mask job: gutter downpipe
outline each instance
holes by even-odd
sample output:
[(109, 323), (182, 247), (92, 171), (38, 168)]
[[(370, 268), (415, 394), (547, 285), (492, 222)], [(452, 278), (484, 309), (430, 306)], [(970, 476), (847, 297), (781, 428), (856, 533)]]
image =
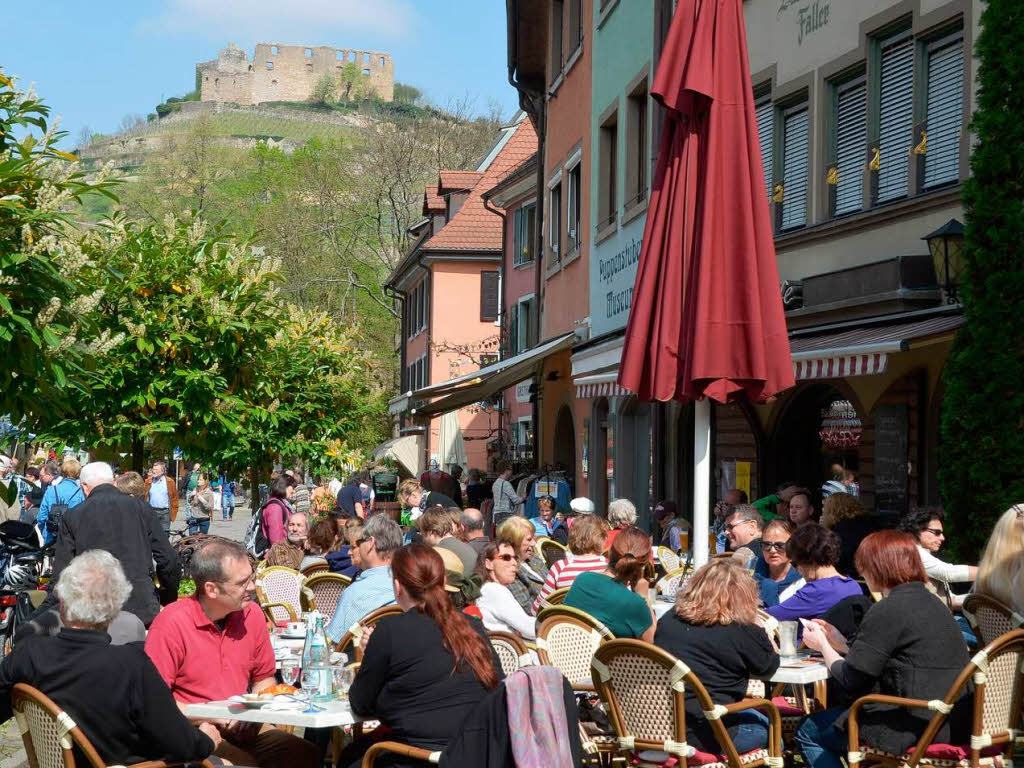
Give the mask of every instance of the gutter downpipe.
[[(504, 335), (507, 322), (507, 314), (505, 300), (505, 282), (504, 278), (505, 266), (505, 248), (507, 241), (507, 215), (504, 210), (492, 206), (490, 199), (486, 194), (483, 196), (484, 208), (499, 216), (502, 221), (502, 255), (501, 270), (499, 274), (499, 359), (502, 352)], [(498, 409), (498, 427), (497, 431), (500, 441), (504, 444), (502, 429), (502, 417), (505, 403), (502, 399), (502, 408)]]

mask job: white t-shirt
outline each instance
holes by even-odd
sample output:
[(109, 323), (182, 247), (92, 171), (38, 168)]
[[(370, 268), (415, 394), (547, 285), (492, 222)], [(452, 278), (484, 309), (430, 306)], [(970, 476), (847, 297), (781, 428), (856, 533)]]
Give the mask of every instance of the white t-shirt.
[(509, 632), (520, 636), (528, 640), (536, 639), (535, 618), (526, 613), (507, 587), (489, 580), (481, 586), (481, 597), (475, 602), (481, 612), (484, 625), (487, 630)]

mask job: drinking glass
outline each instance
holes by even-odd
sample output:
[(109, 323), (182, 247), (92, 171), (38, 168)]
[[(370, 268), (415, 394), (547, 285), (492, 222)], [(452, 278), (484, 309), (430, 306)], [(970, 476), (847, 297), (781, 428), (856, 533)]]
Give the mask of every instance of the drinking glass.
[(280, 673), (283, 683), (291, 686), (295, 686), (300, 674), (300, 667), (298, 658), (286, 658), (281, 661)]
[(780, 655), (784, 657), (793, 657), (797, 655), (796, 641), (799, 624), (795, 621), (781, 621), (779, 624), (779, 645)]
[(312, 714), (321, 710), (314, 705), (313, 701), (318, 689), (320, 677), (320, 670), (307, 667), (302, 669), (301, 680), (303, 697), (307, 703), (307, 708), (302, 712), (305, 714)]
[(340, 698), (347, 698), (349, 690), (354, 679), (354, 668), (339, 665), (332, 668), (334, 688), (335, 694)]

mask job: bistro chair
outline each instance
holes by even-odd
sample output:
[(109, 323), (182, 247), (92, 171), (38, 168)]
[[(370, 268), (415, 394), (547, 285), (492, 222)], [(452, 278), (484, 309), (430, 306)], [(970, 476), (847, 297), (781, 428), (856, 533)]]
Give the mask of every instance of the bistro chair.
[[(876, 694), (861, 697), (850, 707), (848, 724), (848, 768), (859, 768), (863, 765), (884, 768), (968, 768), (1013, 766), (1015, 742), (1019, 739), (1024, 687), (1024, 630), (1015, 630), (1001, 636), (976, 653), (955, 681), (944, 699), (929, 701)], [(930, 710), (934, 713), (916, 745), (902, 755), (885, 752), (859, 742), (859, 720), (862, 707), (872, 703)], [(935, 736), (947, 719), (954, 704), (974, 681), (972, 730), (969, 744), (961, 745), (935, 743)]]
[[(89, 761), (91, 768), (106, 768), (106, 764), (85, 735), (70, 716), (48, 697), (34, 687), (19, 683), (14, 686), (11, 693), (12, 710), (22, 736), (29, 768), (76, 768), (74, 747)], [(170, 765), (183, 765), (179, 763), (170, 764), (160, 761), (144, 761), (127, 768), (165, 768)], [(201, 765), (212, 768), (211, 762), (204, 761), (191, 761), (193, 765)]]
[(542, 610), (550, 607), (559, 606), (563, 604), (570, 587), (564, 587), (552, 591), (548, 596), (541, 601), (540, 610)]
[(1017, 613), (1011, 608), (991, 597), (980, 593), (972, 593), (965, 598), (962, 609), (962, 613), (974, 629), (981, 644), (987, 644), (1004, 634), (1013, 630), (1024, 628), (1024, 617)]
[(535, 643), (540, 664), (557, 667), (576, 691), (594, 691), (590, 676), (590, 660), (595, 649), (603, 642), (614, 639), (614, 635), (599, 621), (585, 612), (562, 605), (541, 610), (537, 618), (538, 625)]
[(505, 677), (523, 667), (533, 664), (533, 660), (527, 647), (520, 637), (511, 633), (495, 631), (486, 633), (499, 660)]
[(323, 573), (329, 573), (330, 571), (329, 565), (325, 562), (314, 562), (301, 569), (301, 573), (304, 577), (308, 578), (316, 574)]
[(296, 570), (281, 566), (270, 566), (256, 573), (255, 588), (258, 601), (265, 614), (275, 625), (282, 626), (291, 621), (297, 621), (302, 612), (301, 599), (303, 576)]
[(304, 611), (316, 611), (326, 617), (327, 624), (332, 619), (339, 600), (344, 591), (351, 583), (351, 579), (341, 574), (328, 572), (315, 574), (306, 579), (302, 592), (302, 606)]
[(681, 568), (682, 562), (678, 554), (666, 546), (658, 546), (654, 548), (655, 550), (655, 555), (662, 568), (664, 573), (668, 573)]
[(352, 645), (352, 659), (357, 662), (361, 662), (363, 651), (361, 647), (361, 640), (365, 629), (373, 627), (382, 619), (389, 616), (399, 615), (404, 612), (401, 607), (395, 604), (391, 604), (377, 609), (364, 616), (351, 626), (334, 647), (336, 651), (346, 651), (348, 646)]
[(384, 754), (392, 754), (410, 758), (432, 764), (439, 764), (442, 754), (441, 750), (432, 752), (428, 750), (392, 741), (384, 741), (373, 744), (365, 753), (361, 763), (361, 768), (373, 768), (377, 758)]
[[(619, 751), (629, 764), (645, 767), (672, 764), (675, 757), (680, 767), (699, 766), (722, 768), (752, 768), (756, 766), (782, 767), (781, 724), (777, 708), (767, 699), (748, 699), (728, 705), (715, 705), (701, 682), (683, 662), (656, 646), (635, 639), (616, 639), (602, 644), (595, 650), (592, 662), (592, 674), (598, 693), (607, 706)], [(769, 718), (768, 747), (739, 754), (721, 719), (723, 715), (753, 709), (761, 711)], [(704, 753), (687, 744), (685, 698), (687, 689), (692, 691), (705, 715), (718, 743), (717, 753)]]
[(550, 568), (554, 563), (566, 558), (569, 552), (568, 548), (553, 539), (547, 538), (543, 538), (538, 541), (539, 552), (547, 567)]
[(690, 575), (689, 570), (685, 567), (678, 567), (667, 572), (654, 582), (653, 587), (658, 595), (663, 595), (667, 597), (674, 597), (679, 590), (684, 586)]

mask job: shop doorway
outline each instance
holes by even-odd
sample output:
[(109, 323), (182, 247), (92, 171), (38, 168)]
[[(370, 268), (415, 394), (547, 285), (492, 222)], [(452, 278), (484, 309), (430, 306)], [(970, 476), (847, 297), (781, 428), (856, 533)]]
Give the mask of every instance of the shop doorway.
[(831, 475), (831, 465), (838, 464), (844, 468), (859, 471), (858, 449), (861, 441), (861, 421), (863, 417), (850, 397), (832, 384), (823, 382), (807, 385), (795, 394), (786, 405), (774, 430), (767, 475), (768, 482), (765, 491), (771, 491), (781, 482), (790, 481), (804, 485), (815, 493)]
[(576, 462), (575, 431), (572, 411), (569, 407), (563, 405), (558, 412), (555, 425), (554, 434), (553, 459), (556, 469), (567, 471), (574, 492), (575, 492)]
[(605, 398), (601, 398), (594, 402), (592, 424), (592, 454), (589, 465), (591, 499), (594, 503), (596, 511), (602, 517), (606, 516), (609, 493), (613, 491), (614, 483), (614, 464), (611, 459), (614, 455), (614, 446), (610, 445), (614, 432), (610, 425), (609, 401)]

